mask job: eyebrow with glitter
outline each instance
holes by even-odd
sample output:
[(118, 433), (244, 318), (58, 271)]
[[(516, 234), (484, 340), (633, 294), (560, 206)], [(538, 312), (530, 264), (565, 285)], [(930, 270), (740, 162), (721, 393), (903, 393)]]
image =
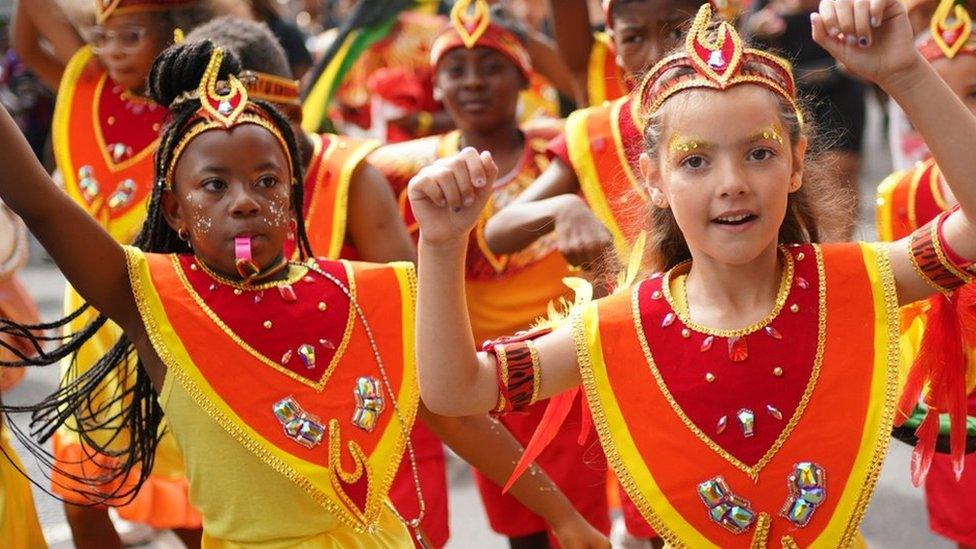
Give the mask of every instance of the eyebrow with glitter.
[(784, 141), (780, 132), (780, 125), (775, 123), (758, 130), (751, 138), (750, 136), (749, 141), (771, 140), (776, 142), (781, 145), (785, 142)]
[(671, 153), (686, 153), (692, 150), (709, 147), (711, 143), (691, 138), (686, 138), (675, 132), (670, 138), (668, 144), (668, 148)]

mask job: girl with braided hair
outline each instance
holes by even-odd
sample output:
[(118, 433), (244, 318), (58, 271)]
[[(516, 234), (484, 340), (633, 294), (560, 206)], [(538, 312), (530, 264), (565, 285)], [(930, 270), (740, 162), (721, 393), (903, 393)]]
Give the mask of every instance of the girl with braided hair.
[[(966, 446), (965, 369), (959, 362), (934, 360), (905, 377), (899, 370), (899, 307), (941, 293), (954, 302), (963, 298), (954, 292), (976, 275), (976, 195), (969, 148), (976, 138), (976, 119), (916, 51), (904, 6), (897, 0), (826, 0), (812, 17), (813, 38), (854, 74), (877, 83), (899, 103), (925, 138), (959, 204), (909, 236), (893, 243), (818, 244), (836, 191), (817, 186), (817, 167), (808, 162), (808, 133), (789, 62), (767, 52), (745, 47), (730, 23), (712, 20), (710, 6), (702, 6), (681, 47), (648, 71), (638, 91), (644, 147), (639, 166), (652, 210), (649, 247), (654, 273), (642, 277), (640, 253), (634, 255), (615, 294), (591, 302), (592, 288), (576, 280), (577, 298), (567, 320), (545, 329), (488, 342), (475, 354), (464, 303), (464, 255), (469, 237), (498, 172), (490, 156), (470, 149), (426, 168), (412, 180), (408, 191), (419, 225), (418, 360), (423, 400), (436, 413), (464, 415), (489, 409), (518, 410), (539, 397), (553, 401), (520, 466), (532, 461), (567, 414), (564, 403), (582, 388), (605, 453), (623, 487), (653, 528), (674, 546), (765, 547), (771, 542), (788, 547), (847, 547), (858, 541), (858, 528), (879, 476), (893, 425), (904, 421), (927, 383), (930, 413), (920, 426), (916, 473), (923, 476), (932, 459), (940, 411), (952, 416), (951, 458), (960, 475)], [(970, 316), (975, 305), (962, 302)]]
[[(388, 504), (387, 491), (405, 451), (418, 484), (407, 434), (419, 412), (412, 333), (414, 275), (409, 263), (371, 264), (313, 258), (303, 222), (303, 160), (289, 120), (268, 103), (248, 97), (238, 58), (206, 41), (171, 46), (155, 62), (149, 80), (151, 96), (171, 112), (155, 158), (154, 181), (146, 223), (132, 246), (122, 246), (55, 187), (30, 155), (7, 114), (0, 116), (0, 132), (10, 145), (0, 156), (11, 178), (0, 181), (0, 195), (22, 216), (74, 286), (100, 312), (96, 326), (111, 317), (126, 334), (92, 368), (37, 406), (2, 406), (3, 412), (33, 412), (32, 432), (42, 443), (69, 415), (75, 419), (79, 437), (104, 453), (88, 431), (111, 431), (117, 442), (100, 479), (76, 479), (86, 498), (113, 503), (132, 497), (152, 469), (162, 412), (185, 458), (191, 497), (204, 518), (203, 546), (409, 547), (410, 534), (404, 524), (417, 527), (425, 508), (418, 488), (418, 516), (400, 517)], [(599, 547), (603, 542), (540, 474), (520, 486), (553, 522), (558, 536), (572, 546)], [(66, 334), (61, 345), (32, 359), (21, 352), (11, 366), (51, 364), (86, 342), (89, 331)], [(509, 474), (513, 448), (492, 455), (498, 476)], [(122, 392), (106, 386), (119, 371), (132, 371)], [(13, 321), (3, 321), (2, 330), (41, 340)], [(297, 260), (287, 261), (284, 251), (289, 231), (294, 233)], [(139, 363), (136, 370), (119, 370), (126, 359)], [(104, 416), (106, 406), (116, 406), (117, 413)], [(106, 390), (113, 398), (94, 402)], [(458, 441), (468, 435), (456, 427)]]

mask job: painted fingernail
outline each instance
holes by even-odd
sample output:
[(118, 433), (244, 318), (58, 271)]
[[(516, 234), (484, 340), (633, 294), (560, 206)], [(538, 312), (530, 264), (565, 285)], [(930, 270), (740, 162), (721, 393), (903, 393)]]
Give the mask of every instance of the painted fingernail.
[(859, 39), (858, 37), (858, 42), (859, 46), (863, 48), (868, 46), (869, 43), (867, 38), (865, 37), (860, 37)]
[(839, 29), (835, 28), (831, 28), (829, 31), (830, 36), (836, 37), (839, 36), (840, 32)]
[(474, 203), (474, 199), (471, 197), (467, 197), (463, 199), (463, 204), (465, 207), (470, 206)]
[(458, 206), (459, 207), (454, 207), (453, 210), (454, 213), (459, 213), (462, 209), (462, 207)]
[(871, 16), (870, 21), (871, 26), (876, 28), (879, 27), (879, 21), (877, 17)]
[(846, 36), (846, 42), (850, 45), (854, 45), (857, 40), (855, 36), (851, 35), (847, 35), (849, 36)]
[(486, 184), (486, 180), (483, 178), (481, 178), (480, 177), (475, 179), (474, 184), (477, 187), (482, 187)]

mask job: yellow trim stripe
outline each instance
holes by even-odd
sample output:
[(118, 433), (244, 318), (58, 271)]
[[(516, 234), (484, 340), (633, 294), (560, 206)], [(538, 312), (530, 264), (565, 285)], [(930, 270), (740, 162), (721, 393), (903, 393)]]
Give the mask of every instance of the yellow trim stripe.
[(899, 183), (905, 175), (905, 171), (898, 171), (889, 175), (879, 184), (876, 194), (876, 221), (878, 236), (880, 241), (888, 242), (893, 240), (893, 194)]
[(350, 185), (356, 170), (369, 154), (380, 146), (380, 141), (370, 140), (365, 142), (358, 144), (355, 150), (349, 154), (341, 168), (339, 177), (336, 183), (337, 187), (333, 213), (333, 227), (328, 258), (339, 258), (345, 241), (348, 215), (348, 197)]
[(567, 148), (571, 162), (576, 173), (580, 187), (588, 203), (596, 216), (607, 228), (613, 236), (616, 249), (621, 258), (628, 258), (630, 246), (617, 223), (600, 183), (600, 175), (597, 170), (590, 147), (590, 138), (587, 126), (588, 117), (592, 114), (592, 109), (584, 109), (573, 113), (567, 118), (565, 133), (567, 140)]
[(590, 106), (599, 105), (606, 101), (606, 87), (605, 60), (610, 51), (609, 44), (609, 36), (604, 32), (598, 32), (593, 34), (593, 41), (588, 62), (587, 73), (587, 101)]

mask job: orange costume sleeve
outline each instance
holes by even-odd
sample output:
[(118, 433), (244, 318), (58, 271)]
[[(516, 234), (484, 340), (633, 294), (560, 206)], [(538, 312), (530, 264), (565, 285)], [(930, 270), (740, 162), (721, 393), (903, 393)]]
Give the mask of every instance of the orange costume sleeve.
[(627, 95), (628, 89), (622, 71), (616, 61), (616, 56), (613, 43), (608, 34), (604, 32), (594, 33), (594, 40), (588, 63), (587, 78), (587, 85), (588, 101), (590, 106), (597, 106), (609, 101), (613, 101)]

